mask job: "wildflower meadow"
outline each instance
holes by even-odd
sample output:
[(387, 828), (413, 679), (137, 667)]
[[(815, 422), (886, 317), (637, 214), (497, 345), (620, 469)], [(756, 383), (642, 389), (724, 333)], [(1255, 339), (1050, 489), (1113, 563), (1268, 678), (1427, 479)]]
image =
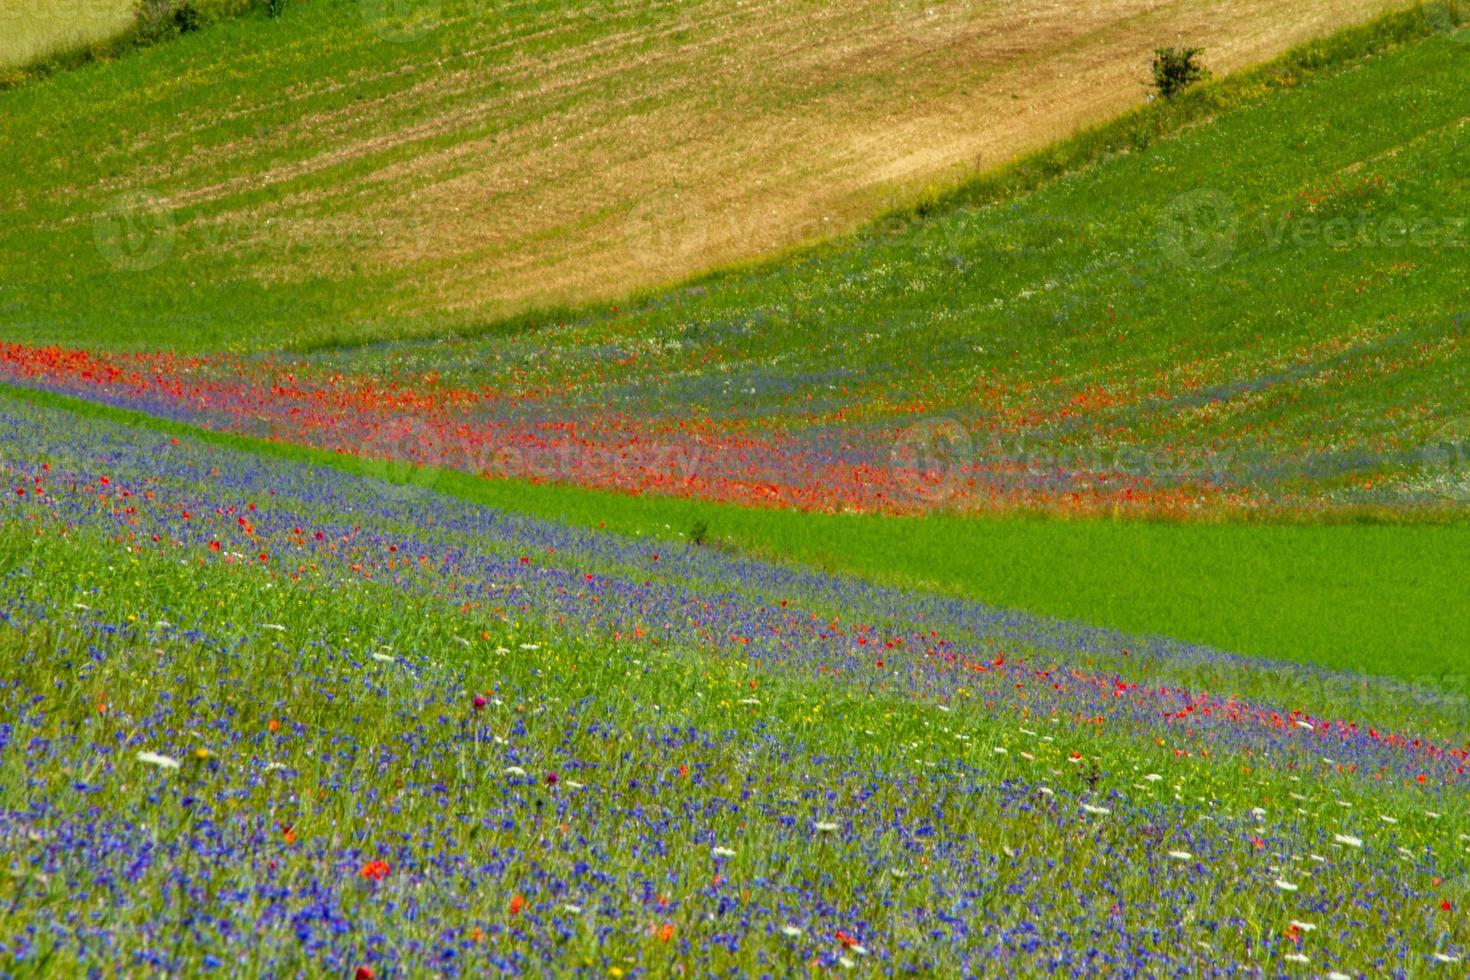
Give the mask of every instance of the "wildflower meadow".
[(0, 0), (0, 109), (0, 365), (0, 978), (793, 977), (1461, 978), (1470, 973), (1470, 371), (1464, 348), (1470, 291), (1470, 10), (1464, 2), (936, 4), (862, 0), (464, 4), (423, 0), (158, 0), (48, 5)]
[(1467, 852), (1465, 702), (1408, 684), (1377, 683), (1153, 637), (1131, 636), (737, 556), (682, 542), (629, 538), (471, 506), (411, 485), (280, 463), (15, 400), (5, 404), (6, 673), (1, 828), (10, 860), (3, 957), (20, 974), (110, 968), (162, 972), (335, 970), (362, 975), (570, 969), (789, 972), (819, 967), (1096, 974), (1285, 971), (1312, 965), (1346, 974), (1423, 971), (1463, 955)]

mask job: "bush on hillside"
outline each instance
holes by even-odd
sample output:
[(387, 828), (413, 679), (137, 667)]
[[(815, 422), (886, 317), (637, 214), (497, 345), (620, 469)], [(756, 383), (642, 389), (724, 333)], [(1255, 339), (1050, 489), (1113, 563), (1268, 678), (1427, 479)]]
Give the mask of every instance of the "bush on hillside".
[(136, 37), (139, 43), (150, 44), (170, 34), (183, 34), (197, 31), (202, 25), (201, 14), (190, 0), (139, 0), (135, 5)]
[(1186, 88), (1209, 77), (1210, 73), (1198, 60), (1203, 50), (1198, 48), (1171, 48), (1156, 49), (1152, 68), (1154, 85), (1163, 97), (1169, 98)]
[(707, 522), (701, 519), (697, 519), (691, 527), (687, 534), (688, 539), (690, 543), (696, 546), (703, 546), (708, 539), (709, 527)]
[(257, 10), (272, 18), (280, 16), (287, 0), (134, 0), (134, 29), (126, 38), (126, 43), (136, 47), (148, 46), (168, 37), (198, 31), (214, 23)]

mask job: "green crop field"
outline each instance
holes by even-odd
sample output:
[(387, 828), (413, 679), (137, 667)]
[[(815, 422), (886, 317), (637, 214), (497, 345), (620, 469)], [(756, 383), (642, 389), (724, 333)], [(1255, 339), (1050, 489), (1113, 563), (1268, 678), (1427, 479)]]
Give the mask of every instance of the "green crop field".
[(0, 219), (0, 977), (888, 976), (1402, 978), (1463, 976), (1470, 952), (1470, 410), (1470, 8), (1463, 3), (942, 0), (592, 1), (165, 0), (121, 8), (1, 4)]
[(1470, 631), (1470, 603), (1465, 603), (1463, 582), (1470, 579), (1470, 523), (1306, 522), (1283, 526), (1279, 523), (1057, 519), (1020, 515), (977, 518), (940, 514), (901, 517), (821, 514), (746, 508), (707, 501), (613, 494), (564, 485), (481, 479), (458, 472), (386, 465), (293, 445), (211, 433), (132, 412), (11, 388), (0, 395), (304, 464), (315, 464), (447, 493), (469, 502), (682, 547), (697, 535), (706, 546), (853, 575), (904, 587), (929, 589), (1140, 634), (1157, 634), (1263, 657), (1409, 680), (1470, 695), (1470, 668), (1459, 647)]

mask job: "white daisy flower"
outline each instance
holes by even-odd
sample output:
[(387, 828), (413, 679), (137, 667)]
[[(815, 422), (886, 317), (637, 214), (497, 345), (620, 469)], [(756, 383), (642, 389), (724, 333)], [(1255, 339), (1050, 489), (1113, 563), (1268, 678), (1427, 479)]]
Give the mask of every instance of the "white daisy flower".
[(181, 764), (178, 760), (169, 756), (148, 751), (141, 751), (136, 754), (137, 761), (164, 769), (173, 770), (179, 769)]
[(1299, 885), (1290, 882), (1279, 878), (1274, 881), (1275, 886), (1279, 889), (1288, 892), (1294, 892), (1299, 890)]

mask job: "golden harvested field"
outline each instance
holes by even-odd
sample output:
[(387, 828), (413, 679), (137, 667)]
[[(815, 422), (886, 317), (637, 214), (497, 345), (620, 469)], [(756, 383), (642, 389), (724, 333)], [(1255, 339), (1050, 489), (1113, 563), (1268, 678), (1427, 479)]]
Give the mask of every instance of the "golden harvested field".
[[(1085, 4), (1027, 0), (937, 3), (848, 1), (835, 3), (696, 4), (657, 32), (687, 37), (675, 62), (640, 57), (649, 35), (608, 38), (609, 59), (545, 62), (541, 81), (523, 94), (548, 106), (511, 132), (425, 154), (412, 165), (417, 175), (437, 174), (406, 201), (384, 201), (376, 213), (392, 223), (409, 207), (433, 217), (419, 245), (431, 254), (456, 256), (435, 283), (454, 304), (518, 304), (564, 297), (609, 296), (845, 230), (936, 185), (947, 185), (1122, 111), (1147, 97), (1147, 64), (1153, 47), (1174, 43), (1204, 46), (1213, 69), (1223, 72), (1265, 59), (1312, 36), (1380, 13), (1393, 4), (1366, 0), (1297, 4), (1243, 0), (1097, 0)], [(619, 76), (610, 90), (604, 69), (611, 61)], [(554, 102), (577, 106), (571, 113), (552, 115)], [(476, 218), (494, 214), (492, 227)]]
[[(0, 152), (30, 169), (25, 187), (0, 185), (14, 240), (26, 242), (18, 277), (44, 298), (26, 306), (30, 323), (83, 327), (70, 302), (100, 290), (147, 313), (136, 343), (147, 347), (154, 323), (192, 315), (191, 302), (257, 303), (293, 286), (292, 309), (260, 317), (248, 338), (201, 336), (199, 346), (272, 343), (295, 317), (291, 334), (343, 338), (431, 332), (549, 304), (613, 298), (843, 230), (1146, 100), (1151, 49), (1172, 43), (1203, 46), (1207, 65), (1222, 74), (1401, 4), (1395, 0), (1093, 0), (1081, 4), (1046, 0), (708, 0), (478, 5), (432, 0), (398, 4), (312, 0), (289, 6), (281, 19), (247, 18), (67, 79), (55, 95), (39, 85), (0, 96), (0, 109), (20, 122), (0, 138)], [(134, 227), (165, 226), (167, 248), (144, 249), (144, 272), (93, 244), (95, 223), (119, 217)], [(79, 134), (65, 159), (15, 136), (31, 129)], [(353, 306), (313, 303), (308, 286), (319, 296), (352, 294)]]
[(59, 49), (84, 45), (107, 39), (125, 29), (133, 17), (131, 0), (0, 0), (0, 69), (20, 65)]

